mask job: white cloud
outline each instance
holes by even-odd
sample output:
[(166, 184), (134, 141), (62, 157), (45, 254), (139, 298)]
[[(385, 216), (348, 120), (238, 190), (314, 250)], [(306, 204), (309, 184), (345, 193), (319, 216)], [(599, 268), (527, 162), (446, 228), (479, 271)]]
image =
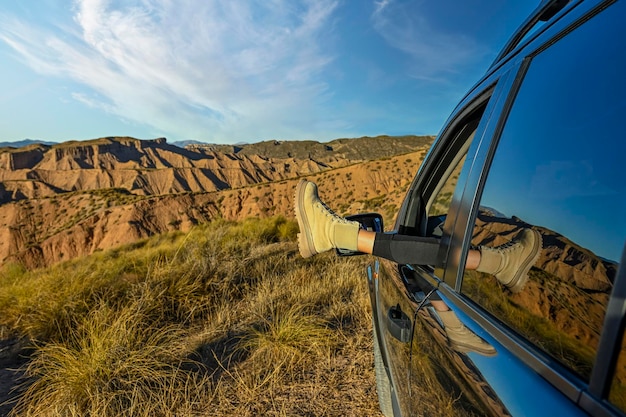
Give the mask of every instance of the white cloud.
[(463, 70), (469, 63), (474, 62), (486, 53), (487, 49), (468, 36), (456, 33), (435, 17), (428, 15), (423, 1), (417, 0), (381, 0), (374, 2), (374, 11), (371, 16), (372, 22), (375, 29), (386, 41), (389, 45), (406, 53), (412, 60), (410, 75), (415, 78), (431, 81), (444, 81), (449, 75)]
[(383, 12), (383, 11), (389, 4), (391, 0), (381, 0), (379, 1), (374, 1), (375, 9), (374, 14), (378, 14)]
[(78, 0), (74, 2), (72, 23), (53, 30), (0, 14), (0, 39), (13, 48), (28, 65), (40, 73), (68, 78), (90, 88), (94, 94), (73, 93), (75, 99), (92, 107), (97, 107), (131, 121), (153, 126), (157, 130), (176, 137), (231, 141), (273, 137), (296, 138), (306, 134), (297, 127), (303, 120), (313, 127), (316, 107), (324, 98), (327, 87), (319, 75), (334, 59), (322, 49), (323, 35), (332, 28), (331, 17), (338, 3), (332, 0), (272, 0), (253, 2), (242, 0), (140, 0), (121, 2), (105, 0)]

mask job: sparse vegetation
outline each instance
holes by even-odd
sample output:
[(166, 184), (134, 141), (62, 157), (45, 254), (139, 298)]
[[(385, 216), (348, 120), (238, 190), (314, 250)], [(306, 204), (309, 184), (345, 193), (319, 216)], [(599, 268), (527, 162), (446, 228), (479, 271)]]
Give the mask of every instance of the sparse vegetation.
[(371, 349), (371, 319), (363, 272), (367, 258), (338, 259), (332, 252), (305, 261), (297, 253), (295, 241), (297, 225), (281, 216), (261, 220), (252, 218), (238, 223), (219, 220), (193, 228), (189, 233), (173, 232), (39, 270), (28, 271), (16, 263), (3, 266), (0, 276), (0, 335), (22, 339), (22, 354), (29, 354), (28, 387), (12, 412), (18, 416), (79, 415), (105, 416), (270, 415), (379, 415), (374, 382)]

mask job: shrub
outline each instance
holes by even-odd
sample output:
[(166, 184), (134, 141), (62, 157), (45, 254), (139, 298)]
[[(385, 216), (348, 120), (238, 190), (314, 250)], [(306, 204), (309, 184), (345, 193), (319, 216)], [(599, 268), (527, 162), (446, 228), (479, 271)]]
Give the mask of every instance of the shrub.
[(29, 400), (21, 402), (15, 410), (26, 416), (65, 415), (115, 416), (134, 415), (179, 415), (179, 410), (189, 407), (189, 399), (199, 396), (209, 385), (208, 380), (181, 368), (181, 336), (185, 333), (178, 326), (155, 326), (143, 317), (140, 304), (117, 311), (104, 304), (74, 325), (66, 340), (46, 344), (38, 349), (27, 369), (29, 376), (35, 378), (23, 397)]

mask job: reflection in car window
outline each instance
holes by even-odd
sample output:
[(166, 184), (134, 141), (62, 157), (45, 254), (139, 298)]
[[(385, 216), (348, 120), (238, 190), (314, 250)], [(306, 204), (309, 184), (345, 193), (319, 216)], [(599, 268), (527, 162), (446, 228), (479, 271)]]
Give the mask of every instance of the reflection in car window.
[(459, 179), (460, 172), (465, 161), (466, 154), (463, 154), (456, 164), (450, 165), (454, 167), (449, 174), (445, 176), (446, 180), (441, 183), (438, 191), (432, 200), (432, 201), (428, 210), (428, 220), (429, 224), (427, 234), (429, 236), (441, 236), (443, 223), (444, 222), (452, 201), (452, 197)]
[(456, 187), (459, 177), (461, 169), (465, 161), (466, 154), (463, 154), (456, 164), (451, 165), (453, 168), (447, 177), (446, 181), (441, 184), (441, 186), (432, 202), (428, 211), (428, 217), (443, 216), (447, 214), (452, 200), (452, 196)]
[(426, 235), (441, 237), (443, 225), (447, 216), (457, 184), (459, 180), (460, 173), (466, 160), (467, 151), (475, 135), (479, 119), (478, 117), (482, 114), (482, 109), (479, 115), (474, 115), (472, 121), (464, 125), (456, 135), (454, 142), (461, 144), (460, 148), (456, 154), (447, 162), (445, 171), (439, 175), (440, 179), (434, 191), (429, 200), (427, 207), (427, 216), (428, 220), (427, 225)]
[[(622, 118), (626, 111), (626, 57), (623, 52), (624, 25), (606, 22), (625, 14), (610, 14), (612, 7), (625, 7), (621, 4), (612, 6), (532, 59), (504, 126), (486, 182), (474, 227), (472, 245), (494, 247), (508, 243), (523, 230), (534, 230), (540, 233), (543, 245), (523, 290), (515, 293), (498, 283), (493, 276), (469, 270), (464, 273), (462, 292), (585, 380), (589, 379), (598, 344), (606, 307), (626, 234), (626, 183), (623, 171), (623, 160), (626, 150)], [(615, 397), (623, 398), (626, 391), (626, 363), (616, 370), (619, 377)]]

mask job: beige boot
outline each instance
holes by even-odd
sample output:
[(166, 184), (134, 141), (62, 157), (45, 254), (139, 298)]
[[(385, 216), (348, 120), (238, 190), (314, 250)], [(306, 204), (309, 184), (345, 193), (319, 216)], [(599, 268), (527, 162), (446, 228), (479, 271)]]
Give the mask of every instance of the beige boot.
[(296, 188), (295, 197), (295, 213), (299, 225), (298, 244), (301, 255), (306, 258), (333, 248), (340, 248), (357, 251), (358, 232), (361, 226), (358, 222), (345, 220), (332, 212), (319, 198), (316, 184), (306, 180), (301, 180)]
[(497, 353), (496, 349), (491, 345), (475, 334), (462, 323), (453, 311), (436, 311), (444, 325), (444, 329), (451, 347), (455, 350), (464, 353), (472, 351), (487, 356), (492, 356)]
[(498, 281), (514, 293), (520, 292), (524, 287), (528, 279), (528, 272), (537, 260), (542, 248), (542, 239), (541, 235), (538, 231), (531, 229), (523, 229), (511, 243), (494, 248), (483, 246), (480, 247), (481, 257), (477, 270), (494, 275)]

